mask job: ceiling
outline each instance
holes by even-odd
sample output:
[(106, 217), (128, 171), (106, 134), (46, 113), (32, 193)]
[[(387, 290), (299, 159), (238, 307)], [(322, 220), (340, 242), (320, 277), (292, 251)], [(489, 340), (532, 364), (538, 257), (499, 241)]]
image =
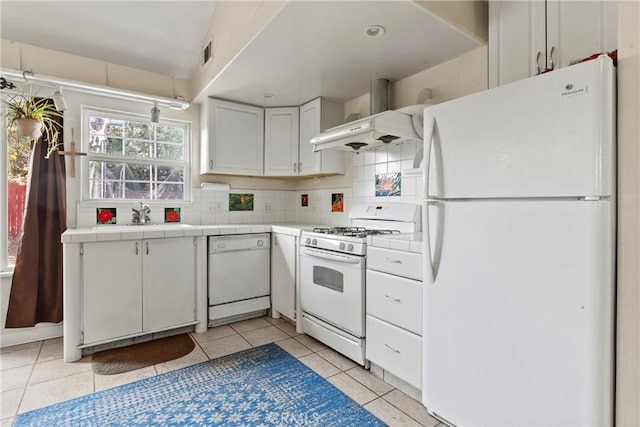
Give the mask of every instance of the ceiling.
[[(197, 96), (196, 101), (202, 101), (207, 95), (263, 106), (297, 106), (319, 96), (345, 101), (367, 93), (371, 79), (384, 78), (394, 81), (452, 59), (478, 47), (480, 43), (469, 38), (409, 0), (382, 1), (290, 1), (283, 9), (225, 69)], [(373, 24), (382, 25), (386, 30), (383, 36), (376, 38), (365, 37), (364, 28)], [(274, 94), (273, 98), (265, 99), (264, 93)]]
[[(283, 106), (300, 105), (319, 96), (345, 101), (367, 93), (371, 79), (384, 78), (395, 81), (459, 56), (479, 46), (479, 42), (464, 35), (410, 0), (306, 1), (290, 0), (272, 20), (196, 98), (197, 103), (208, 95), (263, 106)], [(162, 0), (152, 1), (105, 1), (95, 0), (73, 1), (14, 1), (0, 0), (0, 37), (7, 39), (181, 78), (191, 78), (199, 61), (202, 46), (213, 18), (215, 1)], [(382, 38), (365, 37), (364, 28), (373, 24), (382, 25), (386, 30)], [(264, 93), (274, 94), (273, 98), (265, 99)]]
[(1, 38), (154, 72), (179, 78), (191, 78), (199, 60), (200, 52), (213, 17), (215, 1), (15, 1), (1, 0), (0, 5), (0, 34)]

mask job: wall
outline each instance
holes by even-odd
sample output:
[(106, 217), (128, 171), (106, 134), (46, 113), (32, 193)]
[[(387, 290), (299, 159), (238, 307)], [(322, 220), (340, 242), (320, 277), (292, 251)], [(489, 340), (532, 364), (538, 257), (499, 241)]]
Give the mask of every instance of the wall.
[(616, 398), (616, 426), (640, 426), (640, 250), (640, 125), (638, 120), (640, 113), (640, 3), (636, 1), (621, 1), (619, 5), (618, 104), (618, 248), (617, 299)]
[(191, 89), (193, 99), (206, 88), (216, 77), (250, 42), (281, 10), (288, 1), (269, 0), (267, 1), (218, 1), (216, 5), (213, 20), (209, 29), (206, 40), (212, 40), (213, 58), (203, 67), (198, 65), (192, 80)]

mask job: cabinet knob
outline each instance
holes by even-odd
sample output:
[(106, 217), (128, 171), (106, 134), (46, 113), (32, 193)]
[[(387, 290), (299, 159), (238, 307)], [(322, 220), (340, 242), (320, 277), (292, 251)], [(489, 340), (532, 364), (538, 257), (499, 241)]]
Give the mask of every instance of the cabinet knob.
[(210, 170), (214, 169), (213, 168), (213, 160), (210, 160)]
[(541, 70), (540, 61), (541, 53), (542, 52), (538, 51), (536, 57), (536, 75), (537, 75), (541, 74), (542, 68)]
[(293, 170), (295, 174), (297, 171), (297, 164), (295, 161), (293, 164)]
[(136, 242), (135, 245), (135, 254), (138, 255), (139, 253), (138, 242)]
[(149, 252), (149, 242), (146, 242), (146, 253), (148, 256)]
[(392, 347), (387, 344), (384, 344), (385, 349), (386, 348), (394, 353), (400, 353), (400, 351)]

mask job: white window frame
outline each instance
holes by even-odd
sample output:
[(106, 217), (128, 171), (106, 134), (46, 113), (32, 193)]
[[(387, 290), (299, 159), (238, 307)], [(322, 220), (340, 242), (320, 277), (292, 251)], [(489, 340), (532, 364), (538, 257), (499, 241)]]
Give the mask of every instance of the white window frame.
[(163, 161), (144, 157), (127, 157), (131, 163), (137, 161), (159, 165), (175, 165), (179, 163), (184, 165), (184, 196), (183, 200), (171, 199), (93, 199), (89, 197), (89, 177), (89, 160), (122, 161), (122, 156), (92, 153), (89, 150), (89, 134), (90, 130), (89, 121), (90, 116), (101, 116), (120, 120), (149, 121), (149, 116), (137, 113), (120, 111), (88, 106), (81, 106), (81, 115), (82, 149), (88, 156), (82, 157), (81, 176), (81, 205), (95, 205), (109, 203), (128, 203), (140, 201), (152, 204), (159, 203), (177, 205), (189, 204), (192, 200), (191, 195), (191, 171), (192, 127), (189, 121), (161, 118), (159, 125), (179, 126), (184, 128), (184, 161)]

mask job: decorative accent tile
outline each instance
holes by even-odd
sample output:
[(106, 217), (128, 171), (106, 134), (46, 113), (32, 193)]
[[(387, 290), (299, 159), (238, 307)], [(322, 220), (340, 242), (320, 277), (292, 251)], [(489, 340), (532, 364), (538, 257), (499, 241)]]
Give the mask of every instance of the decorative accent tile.
[(331, 212), (344, 212), (344, 193), (332, 193), (331, 198)]
[(254, 211), (254, 194), (247, 194), (229, 193), (229, 211)]
[(179, 208), (164, 208), (164, 222), (167, 223), (177, 223), (181, 222), (181, 209)]
[(116, 224), (117, 221), (116, 216), (116, 208), (97, 208), (96, 213), (96, 224)]
[(395, 173), (377, 174), (375, 178), (375, 197), (386, 196), (401, 196), (401, 175), (400, 171)]
[(308, 194), (302, 194), (301, 197), (301, 206), (303, 207), (307, 207), (309, 199), (308, 198)]

